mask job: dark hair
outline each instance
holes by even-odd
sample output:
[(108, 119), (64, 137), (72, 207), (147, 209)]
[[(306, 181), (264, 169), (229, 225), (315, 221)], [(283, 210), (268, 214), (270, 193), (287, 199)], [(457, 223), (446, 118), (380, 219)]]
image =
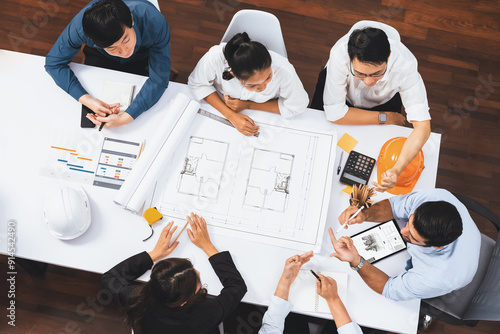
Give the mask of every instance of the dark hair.
[(427, 246), (442, 247), (456, 240), (462, 233), (463, 226), (461, 217), (455, 206), (445, 201), (436, 201), (434, 202), (425, 202), (418, 207), (414, 213), (413, 225), (418, 234), (424, 238)]
[(232, 71), (235, 77), (241, 80), (247, 80), (257, 72), (261, 71), (270, 67), (272, 62), (269, 52), (263, 44), (255, 41), (251, 41), (247, 33), (243, 32), (237, 34), (231, 38), (224, 48), (224, 55), (231, 70), (225, 70), (223, 74), (223, 79), (228, 80), (232, 79), (233, 77), (229, 71)]
[(388, 61), (390, 53), (390, 45), (386, 34), (383, 30), (375, 28), (371, 28), (367, 28), (354, 30), (349, 37), (348, 46), (348, 52), (351, 62), (356, 58), (361, 62), (375, 65), (380, 65)]
[(129, 8), (122, 0), (102, 0), (95, 3), (85, 11), (82, 21), (82, 24), (85, 35), (89, 37), (96, 45), (102, 48), (106, 48), (114, 44), (122, 37), (125, 32), (125, 27), (131, 28), (133, 24), (132, 16)]
[(156, 263), (152, 269), (150, 280), (146, 283), (138, 286), (132, 291), (130, 302), (126, 309), (126, 321), (137, 333), (141, 333), (141, 328), (145, 319), (151, 312), (159, 306), (165, 306), (173, 311), (186, 312), (205, 298), (207, 293), (206, 288), (200, 288), (197, 293), (196, 290), (200, 282), (199, 278), (192, 264), (188, 259), (174, 258), (169, 258)]

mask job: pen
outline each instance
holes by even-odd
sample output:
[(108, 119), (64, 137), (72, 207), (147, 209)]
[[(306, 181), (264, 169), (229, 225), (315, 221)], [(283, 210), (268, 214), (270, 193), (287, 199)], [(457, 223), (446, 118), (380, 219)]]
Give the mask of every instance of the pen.
[(361, 207), (349, 218), (346, 223), (345, 223), (338, 229), (336, 233), (339, 233), (347, 224), (347, 222), (348, 222), (354, 218), (360, 213), (363, 208), (364, 210), (364, 206)]
[(342, 159), (344, 151), (342, 149), (341, 154), (338, 167), (337, 170), (337, 174), (338, 176), (341, 170), (341, 167)]
[(311, 269), (310, 271), (316, 278), (318, 280), (321, 282), (321, 280), (319, 276)]
[(101, 124), (99, 128), (99, 132), (100, 131), (104, 128), (103, 127), (106, 123), (105, 122), (101, 122)]

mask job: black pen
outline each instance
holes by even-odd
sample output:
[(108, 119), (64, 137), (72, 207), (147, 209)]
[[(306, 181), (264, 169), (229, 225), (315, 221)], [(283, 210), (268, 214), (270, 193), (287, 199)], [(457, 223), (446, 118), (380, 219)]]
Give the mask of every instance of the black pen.
[(341, 168), (343, 153), (344, 151), (342, 150), (340, 158), (339, 163), (337, 170), (337, 174), (338, 176), (341, 170)]
[(321, 283), (321, 280), (319, 276), (312, 270), (309, 271), (317, 278), (315, 279), (319, 280)]
[(105, 122), (101, 122), (101, 124), (99, 128), (99, 132), (100, 131), (104, 128), (103, 127), (106, 123)]

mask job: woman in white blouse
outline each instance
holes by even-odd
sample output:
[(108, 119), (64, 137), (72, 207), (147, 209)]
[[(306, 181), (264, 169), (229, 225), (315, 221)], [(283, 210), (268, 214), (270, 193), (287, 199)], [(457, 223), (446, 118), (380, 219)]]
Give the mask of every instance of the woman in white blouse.
[(308, 104), (308, 96), (292, 65), (283, 57), (272, 51), (268, 51), (265, 46), (258, 42), (250, 40), (247, 34), (244, 32), (234, 35), (229, 42), (214, 46), (202, 57), (188, 79), (188, 83), (197, 99), (204, 99), (230, 121), (238, 131), (248, 136), (256, 134), (259, 128), (250, 117), (239, 112), (245, 109), (254, 109), (280, 114), (286, 118), (292, 117), (305, 111)]

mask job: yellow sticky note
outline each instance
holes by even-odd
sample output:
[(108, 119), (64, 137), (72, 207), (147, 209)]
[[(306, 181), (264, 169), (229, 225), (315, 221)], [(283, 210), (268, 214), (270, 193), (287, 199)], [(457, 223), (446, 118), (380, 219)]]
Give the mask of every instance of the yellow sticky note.
[(358, 141), (347, 133), (345, 133), (338, 142), (337, 145), (348, 153), (350, 153), (355, 146), (357, 145)]
[(341, 190), (350, 196), (353, 190), (352, 186), (347, 186), (343, 189)]

